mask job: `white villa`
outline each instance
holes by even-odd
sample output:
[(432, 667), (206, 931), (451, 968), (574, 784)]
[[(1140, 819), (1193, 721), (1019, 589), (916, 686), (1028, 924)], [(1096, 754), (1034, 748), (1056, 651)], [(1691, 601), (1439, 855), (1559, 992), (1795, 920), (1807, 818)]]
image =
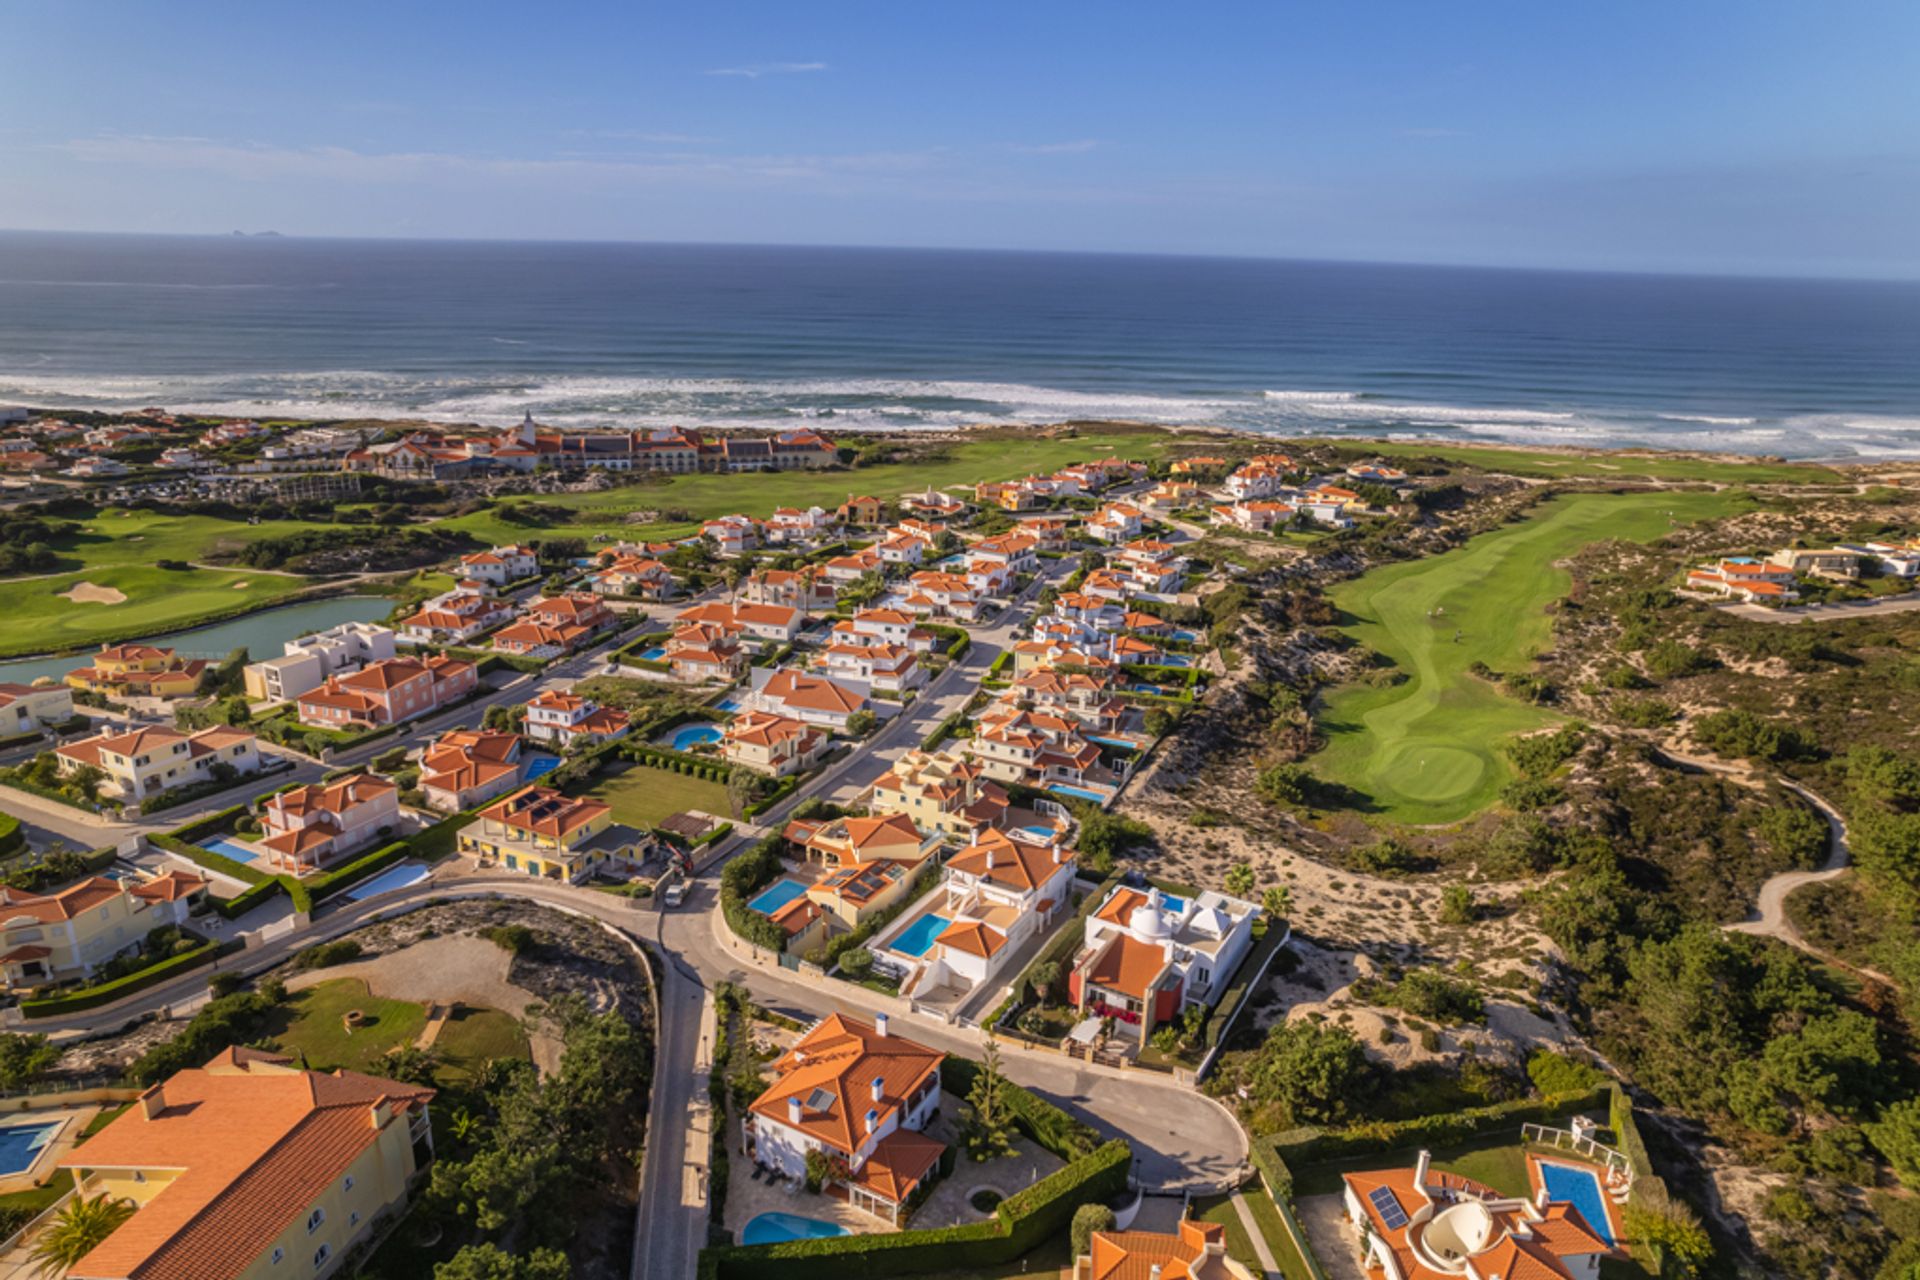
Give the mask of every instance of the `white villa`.
[(395, 634), (391, 629), (374, 623), (350, 621), (319, 632), (304, 635), (285, 642), (283, 656), (248, 664), (243, 670), (246, 695), (254, 701), (288, 701), (319, 687), (330, 677), (358, 670), (367, 665), (396, 657)]
[[(991, 830), (951, 858), (943, 867), (943, 884), (929, 910), (947, 921), (902, 989), (904, 996), (945, 986), (971, 990), (992, 979), (1028, 939), (1045, 930), (1070, 902), (1076, 853), (1057, 842), (1041, 843), (1024, 838), (1024, 834)], [(887, 953), (879, 950), (875, 959), (885, 964)]]
[(524, 731), (528, 737), (569, 749), (625, 736), (629, 729), (629, 714), (623, 710), (603, 707), (586, 697), (556, 690), (545, 690), (527, 703)]
[(1072, 962), (1068, 991), (1081, 1012), (1113, 1016), (1130, 1037), (1136, 1032), (1143, 1044), (1156, 1026), (1174, 1020), (1190, 1005), (1213, 1006), (1252, 946), (1252, 924), (1260, 910), (1252, 903), (1209, 890), (1190, 898), (1174, 897), (1155, 887), (1144, 891), (1119, 885), (1085, 922), (1085, 943)]
[(535, 576), (538, 572), (537, 554), (532, 548), (519, 545), (493, 547), (488, 550), (463, 556), (460, 561), (462, 576), (496, 587), (500, 587), (517, 580)]

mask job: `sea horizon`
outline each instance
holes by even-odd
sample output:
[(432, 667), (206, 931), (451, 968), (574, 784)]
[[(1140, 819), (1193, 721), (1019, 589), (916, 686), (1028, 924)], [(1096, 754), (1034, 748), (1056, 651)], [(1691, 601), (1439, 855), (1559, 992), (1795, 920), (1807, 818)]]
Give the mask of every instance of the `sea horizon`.
[(1704, 275), (1183, 255), (884, 247), (0, 231), (0, 401), (70, 409), (164, 406), (190, 412), (276, 418), (417, 418), (504, 426), (526, 414), (563, 427), (818, 427), (845, 432), (1104, 419), (1303, 436), (1682, 449), (1836, 460), (1920, 458), (1920, 282)]

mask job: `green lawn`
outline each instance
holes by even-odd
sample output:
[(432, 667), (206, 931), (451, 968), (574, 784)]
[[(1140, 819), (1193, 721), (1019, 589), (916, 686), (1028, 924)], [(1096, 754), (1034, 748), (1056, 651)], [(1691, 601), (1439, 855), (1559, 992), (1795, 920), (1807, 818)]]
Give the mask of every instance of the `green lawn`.
[[(333, 979), (291, 994), (280, 1015), (286, 1022), (273, 1038), (281, 1052), (304, 1056), (308, 1066), (316, 1071), (342, 1068), (378, 1075), (381, 1061), (390, 1050), (414, 1044), (425, 1026), (425, 1008), (418, 1003), (390, 1000), (368, 995), (365, 985), (358, 979)], [(344, 1025), (343, 1015), (356, 1008), (366, 1016), (363, 1024), (350, 1032)]]
[(1215, 1195), (1195, 1198), (1191, 1203), (1192, 1216), (1199, 1220), (1224, 1226), (1228, 1256), (1246, 1267), (1256, 1275), (1262, 1274), (1263, 1268), (1244, 1223), (1234, 1206), (1232, 1195)]
[[(0, 657), (95, 646), (106, 642), (173, 631), (259, 608), (292, 596), (309, 585), (305, 580), (276, 574), (222, 570), (162, 570), (147, 564), (118, 564), (50, 578), (0, 581), (0, 614), (8, 623), (0, 632)], [(82, 581), (119, 591), (127, 598), (119, 603), (76, 602), (60, 596)]]
[(699, 810), (725, 818), (730, 812), (726, 787), (722, 784), (637, 764), (629, 764), (623, 770), (616, 766), (601, 774), (586, 794), (612, 805), (615, 821), (645, 830), (656, 826), (667, 817), (682, 811)]
[(105, 508), (92, 517), (74, 521), (82, 527), (76, 536), (59, 541), (54, 548), (77, 569), (106, 565), (151, 564), (160, 559), (200, 562), (218, 554), (228, 553), (261, 540), (310, 530), (346, 527), (311, 521), (265, 521), (257, 525), (210, 516)]
[[(1412, 442), (1367, 443), (1369, 451), (1388, 458), (1436, 458), (1446, 462), (1476, 466), (1488, 470), (1525, 476), (1654, 479), (1734, 484), (1798, 483), (1805, 484), (1845, 484), (1844, 476), (1819, 464), (1778, 463), (1704, 459), (1659, 453), (1579, 455), (1517, 449), (1435, 445)], [(1335, 440), (1326, 443), (1353, 446), (1354, 442)]]
[(531, 1053), (527, 1035), (516, 1019), (500, 1010), (461, 1007), (451, 1015), (434, 1042), (433, 1053), (442, 1061), (439, 1074), (473, 1082), (486, 1062), (500, 1058), (527, 1059)]
[[(1432, 1148), (1432, 1167), (1471, 1178), (1508, 1196), (1525, 1197), (1530, 1194), (1523, 1146), (1515, 1140), (1516, 1129), (1492, 1134), (1455, 1146)], [(1387, 1152), (1379, 1152), (1316, 1163), (1295, 1171), (1296, 1180), (1294, 1192), (1296, 1198), (1338, 1192), (1342, 1185), (1341, 1174), (1414, 1165), (1418, 1148), (1411, 1147)]]
[(1281, 1214), (1262, 1183), (1257, 1181), (1244, 1192), (1246, 1201), (1272, 1256), (1286, 1280), (1313, 1280), (1313, 1273), (1282, 1220)]
[(1512, 774), (1499, 746), (1507, 737), (1553, 723), (1554, 713), (1507, 696), (1467, 670), (1478, 661), (1501, 673), (1524, 671), (1552, 634), (1546, 606), (1569, 590), (1570, 576), (1554, 564), (1591, 542), (1620, 538), (1651, 542), (1676, 524), (1728, 515), (1751, 502), (1744, 493), (1585, 494), (1555, 498), (1524, 520), (1488, 533), (1447, 554), (1385, 566), (1336, 587), (1331, 594), (1351, 637), (1391, 659), (1405, 678), (1395, 685), (1349, 684), (1329, 696), (1321, 722), (1330, 745), (1311, 762), (1317, 774), (1368, 796), (1373, 811), (1389, 821), (1424, 825), (1460, 820), (1491, 802)]

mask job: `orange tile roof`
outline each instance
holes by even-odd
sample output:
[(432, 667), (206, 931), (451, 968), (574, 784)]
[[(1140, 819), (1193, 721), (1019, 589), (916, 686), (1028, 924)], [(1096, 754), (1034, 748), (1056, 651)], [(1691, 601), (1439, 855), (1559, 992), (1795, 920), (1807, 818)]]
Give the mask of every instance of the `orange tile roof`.
[[(429, 1103), (435, 1091), (353, 1072), (324, 1073), (294, 1070), (287, 1057), (231, 1048), (200, 1068), (176, 1073), (58, 1163), (63, 1168), (176, 1170), (180, 1173), (72, 1269), (75, 1276), (136, 1277), (140, 1280), (223, 1280), (240, 1275), (379, 1138), (372, 1111), (382, 1104), (401, 1114)], [(159, 1104), (149, 1118), (144, 1098)]]
[(1091, 1238), (1089, 1280), (1151, 1280), (1157, 1266), (1159, 1280), (1222, 1280), (1235, 1274), (1224, 1264), (1225, 1228), (1222, 1224), (1185, 1220), (1174, 1234), (1143, 1231), (1096, 1231)]
[(585, 797), (569, 797), (550, 787), (528, 786), (504, 798), (479, 813), (480, 820), (498, 822), (513, 829), (561, 839), (588, 823), (611, 812), (610, 805)]
[(889, 1134), (876, 1145), (854, 1179), (855, 1185), (891, 1203), (897, 1204), (904, 1200), (939, 1159), (946, 1145), (920, 1132), (902, 1128)]
[(1035, 890), (1058, 872), (1060, 866), (1071, 864), (1078, 854), (1072, 849), (1059, 849), (1057, 863), (1051, 846), (1014, 839), (1003, 832), (995, 830), (984, 833), (977, 842), (954, 855), (947, 863), (948, 870), (962, 872), (1021, 890)]
[(51, 894), (31, 894), (12, 888), (0, 887), (0, 920), (22, 915), (47, 923), (71, 919), (118, 896), (123, 888), (121, 882), (97, 876), (80, 881)]
[(762, 696), (793, 707), (849, 715), (860, 710), (866, 703), (864, 696), (830, 679), (812, 676), (792, 669), (783, 669), (772, 676), (761, 690)]
[(1007, 942), (1006, 934), (979, 921), (958, 920), (948, 923), (934, 939), (937, 944), (964, 953), (984, 958), (990, 957), (1004, 948)]
[[(928, 1077), (937, 1077), (943, 1053), (896, 1035), (879, 1036), (874, 1024), (835, 1012), (817, 1024), (770, 1066), (775, 1080), (751, 1105), (751, 1110), (763, 1118), (791, 1127), (789, 1098), (801, 1102), (800, 1130), (849, 1157), (864, 1138), (864, 1116), (874, 1109), (882, 1125)], [(872, 1100), (871, 1081), (880, 1080), (880, 1101)], [(824, 1095), (825, 1107), (811, 1105)]]
[(1144, 1001), (1161, 975), (1168, 968), (1169, 962), (1162, 946), (1142, 942), (1125, 933), (1115, 936), (1096, 961), (1089, 975), (1094, 983), (1104, 988)]

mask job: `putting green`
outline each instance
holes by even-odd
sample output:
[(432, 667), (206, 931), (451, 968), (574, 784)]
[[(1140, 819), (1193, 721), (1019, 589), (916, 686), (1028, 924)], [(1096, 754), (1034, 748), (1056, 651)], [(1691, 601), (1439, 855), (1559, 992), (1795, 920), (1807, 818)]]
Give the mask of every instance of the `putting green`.
[(1346, 633), (1392, 660), (1405, 679), (1392, 685), (1353, 684), (1330, 694), (1320, 721), (1330, 745), (1311, 762), (1321, 776), (1367, 795), (1381, 817), (1401, 824), (1457, 822), (1491, 802), (1513, 775), (1500, 749), (1505, 739), (1555, 722), (1554, 713), (1509, 697), (1467, 670), (1478, 662), (1500, 672), (1522, 671), (1552, 637), (1546, 606), (1567, 592), (1570, 575), (1554, 565), (1589, 543), (1616, 538), (1650, 542), (1681, 523), (1729, 515), (1753, 504), (1743, 492), (1584, 494), (1553, 499), (1524, 520), (1488, 533), (1447, 554), (1383, 567), (1337, 587), (1330, 594), (1347, 619)]

